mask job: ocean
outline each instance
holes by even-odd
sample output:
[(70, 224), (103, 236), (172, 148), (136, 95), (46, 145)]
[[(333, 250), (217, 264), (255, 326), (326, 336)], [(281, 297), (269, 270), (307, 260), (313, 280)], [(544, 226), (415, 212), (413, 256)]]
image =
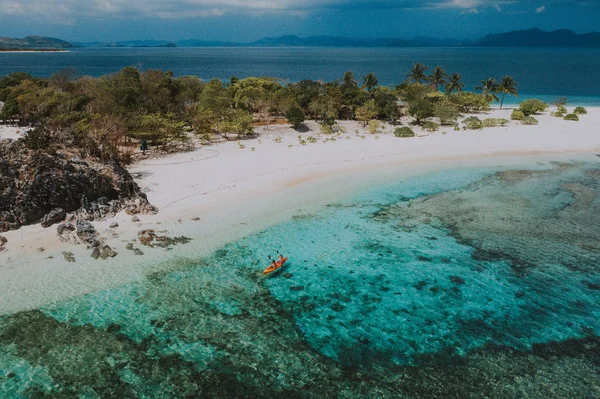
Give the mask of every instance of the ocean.
[[(414, 63), (422, 62), (431, 67), (442, 64), (449, 73), (457, 72), (462, 75), (467, 89), (472, 90), (483, 79), (490, 77), (501, 78), (505, 75), (511, 75), (519, 82), (520, 99), (534, 97), (548, 101), (567, 96), (571, 104), (600, 105), (600, 80), (590, 76), (590, 71), (596, 70), (600, 57), (600, 49), (527, 48), (289, 48), (84, 48), (62, 53), (0, 53), (0, 75), (20, 71), (24, 71), (36, 76), (46, 77), (64, 68), (73, 67), (82, 75), (98, 76), (114, 72), (126, 66), (138, 66), (144, 69), (172, 70), (176, 75), (196, 75), (204, 79), (256, 76), (267, 76), (279, 78), (286, 82), (293, 82), (305, 79), (328, 80), (341, 79), (346, 71), (353, 70), (358, 78), (370, 72), (377, 73), (382, 85), (394, 85), (402, 82)], [(507, 102), (516, 103), (517, 99), (509, 97)]]
[[(224, 246), (210, 256), (193, 259), (174, 259), (143, 280), (0, 318), (0, 391), (3, 398), (39, 397), (202, 398), (239, 397), (257, 398), (334, 397), (346, 398), (449, 397), (474, 398), (599, 398), (600, 392), (600, 163), (588, 158), (584, 161), (545, 162), (521, 168), (474, 168), (454, 169), (375, 186), (311, 213), (300, 213), (287, 221)], [(290, 258), (284, 269), (268, 279), (261, 275), (269, 256), (279, 251)]]

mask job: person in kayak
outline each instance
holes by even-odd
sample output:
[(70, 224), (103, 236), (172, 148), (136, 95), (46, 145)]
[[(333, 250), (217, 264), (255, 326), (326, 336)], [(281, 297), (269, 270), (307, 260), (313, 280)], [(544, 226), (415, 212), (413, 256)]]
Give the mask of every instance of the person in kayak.
[(272, 259), (270, 255), (268, 257), (271, 262), (272, 266), (276, 267), (277, 265), (276, 261), (274, 260), (276, 259)]
[(282, 254), (279, 254), (279, 261), (282, 262), (283, 262), (284, 257), (283, 256)]

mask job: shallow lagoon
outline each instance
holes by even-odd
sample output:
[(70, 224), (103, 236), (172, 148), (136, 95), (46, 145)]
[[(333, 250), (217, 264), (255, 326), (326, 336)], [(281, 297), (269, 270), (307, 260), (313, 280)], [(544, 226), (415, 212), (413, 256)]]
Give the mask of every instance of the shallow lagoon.
[[(177, 262), (141, 281), (26, 312), (0, 318), (0, 391), (3, 397), (360, 397), (600, 397), (600, 212), (600, 164), (571, 162), (546, 164), (525, 170), (468, 169), (434, 174), (383, 187), (378, 187), (313, 214), (299, 214), (289, 221), (228, 245), (207, 258)], [(271, 278), (261, 276), (267, 257), (279, 250), (291, 258), (285, 269)]]

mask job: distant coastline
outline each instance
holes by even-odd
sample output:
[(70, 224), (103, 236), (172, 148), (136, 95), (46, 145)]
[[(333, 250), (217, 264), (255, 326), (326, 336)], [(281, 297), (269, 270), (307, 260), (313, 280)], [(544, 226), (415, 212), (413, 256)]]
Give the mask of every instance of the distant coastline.
[(68, 50), (62, 49), (45, 49), (23, 48), (0, 48), (0, 52), (6, 53), (15, 52), (21, 52), (19, 53), (28, 52), (68, 52)]

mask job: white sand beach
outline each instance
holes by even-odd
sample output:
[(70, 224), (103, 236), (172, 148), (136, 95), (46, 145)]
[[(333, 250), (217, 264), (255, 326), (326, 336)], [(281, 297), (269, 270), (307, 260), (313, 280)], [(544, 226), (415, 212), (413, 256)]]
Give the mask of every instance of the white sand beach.
[(0, 140), (9, 139), (16, 140), (23, 137), (27, 130), (27, 128), (20, 127), (16, 126), (4, 125), (0, 125)]
[[(600, 152), (600, 108), (588, 108), (588, 114), (580, 116), (580, 122), (569, 122), (544, 114), (535, 117), (541, 122), (536, 126), (525, 126), (513, 121), (509, 126), (473, 131), (454, 131), (452, 127), (442, 127), (435, 133), (418, 132), (416, 138), (395, 138), (392, 127), (386, 125), (380, 133), (371, 136), (356, 122), (341, 122), (348, 132), (334, 138), (318, 135), (318, 126), (313, 122), (308, 123), (312, 131), (300, 134), (286, 125), (271, 126), (268, 130), (261, 128), (260, 138), (241, 142), (243, 150), (235, 141), (204, 147), (195, 151), (140, 162), (129, 168), (152, 203), (161, 209), (157, 215), (139, 215), (140, 222), (131, 222), (131, 216), (121, 213), (115, 219), (94, 223), (98, 231), (120, 255), (109, 260), (93, 260), (85, 247), (60, 242), (55, 227), (42, 229), (38, 224), (3, 234), (8, 240), (7, 249), (0, 253), (0, 314), (32, 308), (58, 300), (135, 280), (152, 271), (174, 266), (180, 258), (198, 258), (229, 242), (300, 214), (313, 212), (321, 207), (376, 183), (440, 170), (484, 165), (495, 166), (521, 165), (546, 160), (575, 158)], [(125, 249), (126, 243), (135, 240), (140, 229), (154, 229), (170, 236), (186, 236), (194, 241), (167, 251), (139, 246), (146, 255), (138, 256)], [(510, 119), (510, 109), (496, 110), (488, 116)], [(77, 262), (68, 264), (62, 256), (63, 251), (73, 252)], [(317, 143), (299, 144), (299, 134), (305, 139), (309, 136), (317, 138)], [(0, 138), (8, 138), (12, 130), (0, 128)], [(115, 220), (120, 224), (118, 228), (108, 229)]]

